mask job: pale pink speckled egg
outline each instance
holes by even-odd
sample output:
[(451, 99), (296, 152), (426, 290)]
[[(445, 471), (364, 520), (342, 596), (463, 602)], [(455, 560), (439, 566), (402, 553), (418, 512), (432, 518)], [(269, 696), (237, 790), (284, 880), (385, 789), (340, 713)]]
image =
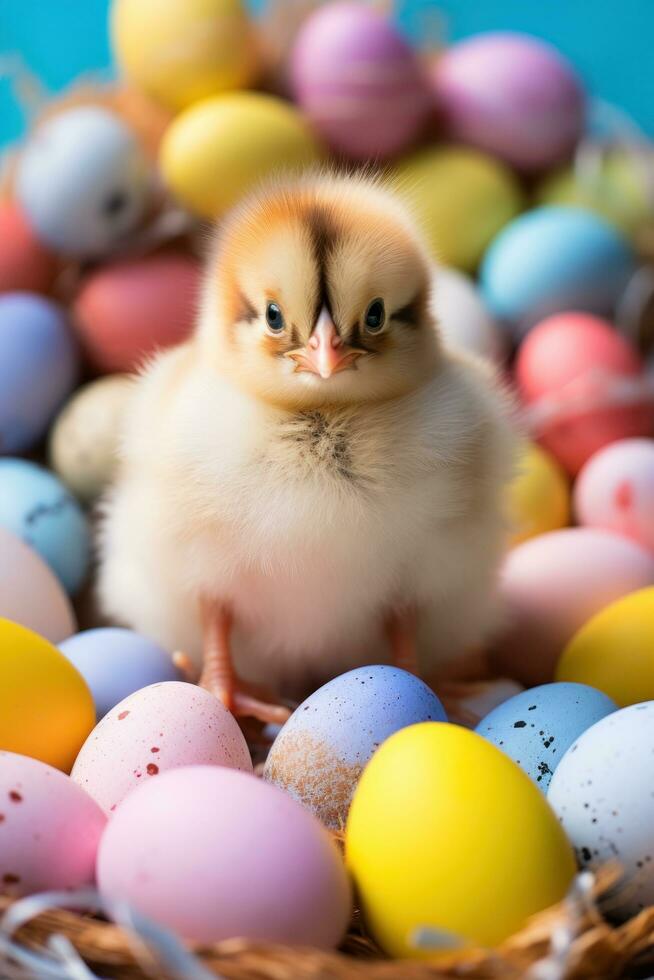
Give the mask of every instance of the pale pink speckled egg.
[(251, 940), (331, 948), (343, 938), (351, 914), (351, 891), (343, 862), (329, 834), (314, 816), (282, 791), (249, 774), (216, 767), (194, 766), (171, 771), (143, 785), (122, 804), (103, 836), (98, 855), (98, 883), (102, 894), (110, 899), (125, 900), (144, 915), (190, 940), (207, 943), (238, 937)]
[(81, 749), (71, 773), (71, 778), (91, 795), (107, 814), (113, 814), (120, 803), (133, 789), (168, 770), (191, 765), (220, 766), (252, 772), (252, 762), (245, 739), (235, 719), (217, 698), (196, 685), (174, 681), (149, 685), (127, 697), (108, 712), (90, 734)]
[(107, 819), (95, 801), (64, 773), (33, 758), (3, 751), (0, 755), (0, 893), (15, 897), (46, 890), (73, 889), (93, 883), (98, 844)]

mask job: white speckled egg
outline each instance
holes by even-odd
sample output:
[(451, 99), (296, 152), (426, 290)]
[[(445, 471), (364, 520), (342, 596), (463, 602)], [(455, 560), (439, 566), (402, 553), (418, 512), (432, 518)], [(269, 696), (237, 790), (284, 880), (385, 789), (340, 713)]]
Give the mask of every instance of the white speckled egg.
[(607, 716), (585, 731), (566, 753), (552, 777), (548, 797), (577, 853), (577, 857), (582, 866), (594, 869), (610, 861), (618, 862), (625, 872), (619, 887), (606, 897), (606, 910), (624, 919), (654, 903), (654, 700), (627, 707)]
[(440, 266), (435, 270), (433, 278), (433, 294), (432, 307), (442, 336), (446, 344), (454, 349), (465, 350), (494, 362), (501, 362), (506, 344), (503, 337), (483, 303), (475, 284), (471, 278), (459, 270), (445, 266)]
[(245, 739), (236, 721), (218, 699), (196, 685), (175, 681), (169, 681), (148, 686), (127, 697), (108, 712), (91, 733), (82, 747), (70, 776), (91, 795), (107, 814), (111, 814), (130, 791), (164, 771), (190, 765), (215, 765), (252, 772), (252, 763)]

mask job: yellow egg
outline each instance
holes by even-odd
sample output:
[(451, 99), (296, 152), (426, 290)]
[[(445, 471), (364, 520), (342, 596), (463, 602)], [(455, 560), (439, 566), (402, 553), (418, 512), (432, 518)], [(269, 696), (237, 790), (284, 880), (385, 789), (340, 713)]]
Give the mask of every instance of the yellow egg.
[(520, 460), (517, 474), (508, 489), (508, 516), (515, 531), (510, 539), (513, 546), (532, 537), (567, 526), (570, 520), (570, 495), (568, 481), (564, 472), (555, 459), (538, 446), (529, 444), (526, 448)]
[(198, 100), (215, 93), (246, 86), (254, 79), (258, 66), (253, 26), (241, 0), (114, 0), (111, 15), (111, 26), (114, 54), (119, 65), (127, 77), (147, 94), (172, 110), (180, 110)]
[(424, 926), (464, 943), (495, 945), (520, 928), (531, 915), (563, 898), (575, 873), (574, 855), (559, 823), (539, 789), (513, 761), (476, 733), (451, 724), (428, 722), (403, 729), (384, 742), (365, 769), (353, 799), (346, 828), (346, 860), (360, 894), (365, 920), (383, 949), (392, 956), (426, 957), (433, 954), (411, 945), (415, 931)]
[(608, 605), (588, 621), (571, 639), (560, 658), (556, 671), (556, 680), (584, 683), (603, 691), (622, 707), (643, 701), (654, 700), (654, 586), (630, 594)]
[(503, 163), (475, 150), (455, 147), (427, 147), (400, 161), (391, 174), (392, 181), (411, 206), (424, 231), (435, 258), (442, 263), (473, 272), (491, 240), (520, 210), (523, 204), (522, 193), (514, 176)]
[(177, 117), (166, 132), (161, 148), (160, 164), (164, 179), (183, 204), (200, 215), (211, 218), (222, 214), (264, 178), (274, 173), (296, 173), (320, 159), (320, 149), (307, 124), (294, 107), (278, 98), (266, 94), (241, 92), (229, 95), (217, 96), (201, 101)]
[(83, 678), (61, 652), (46, 640), (24, 627), (0, 618), (0, 749), (32, 757), (68, 772), (71, 768), (78, 751), (95, 724), (95, 709), (92, 696)]

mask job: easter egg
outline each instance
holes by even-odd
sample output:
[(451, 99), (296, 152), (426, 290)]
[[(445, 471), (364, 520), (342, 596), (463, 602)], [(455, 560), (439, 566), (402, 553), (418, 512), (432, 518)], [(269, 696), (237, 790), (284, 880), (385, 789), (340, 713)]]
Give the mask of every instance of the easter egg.
[(586, 621), (570, 640), (563, 652), (556, 669), (556, 679), (590, 684), (605, 692), (622, 707), (641, 701), (654, 699), (654, 664), (652, 660), (652, 651), (654, 640), (654, 587), (635, 591), (605, 606), (594, 616)]
[(344, 827), (351, 799), (363, 769), (379, 745), (397, 730), (420, 721), (444, 721), (446, 717), (439, 699), (418, 677), (403, 670), (389, 666), (378, 665), (349, 671), (327, 683), (303, 702), (285, 724), (272, 746), (264, 770), (264, 778), (280, 787), (318, 816), (326, 826), (335, 829)]
[(613, 917), (625, 919), (654, 903), (654, 848), (652, 842), (652, 827), (654, 823), (654, 701), (628, 707), (607, 716), (582, 734), (562, 759), (551, 781), (547, 799), (559, 817), (563, 828), (574, 846), (578, 860), (583, 867), (595, 870), (608, 863), (618, 864), (624, 874), (618, 886), (612, 887), (603, 902), (603, 909)]
[(366, 924), (379, 944), (390, 956), (430, 957), (435, 950), (417, 948), (413, 940), (418, 930), (435, 931), (441, 943), (495, 945), (522, 927), (529, 916), (559, 901), (565, 894), (576, 869), (571, 848), (541, 792), (513, 761), (477, 734), (451, 724), (423, 723), (397, 732), (383, 744), (366, 767), (353, 800), (346, 829), (346, 860), (357, 887)]
[(15, 292), (0, 295), (0, 453), (15, 453), (30, 450), (45, 433), (55, 414), (75, 384), (78, 374), (78, 352), (76, 343), (63, 310), (56, 304), (33, 293)]
[(275, 173), (296, 173), (318, 161), (321, 153), (307, 123), (293, 106), (273, 96), (255, 92), (241, 92), (204, 99), (183, 112), (172, 122), (163, 139), (160, 154), (160, 165), (163, 177), (169, 188), (186, 207), (204, 217), (212, 219), (223, 214), (263, 180)]
[(237, 722), (217, 698), (198, 686), (180, 681), (167, 681), (145, 687), (119, 702), (99, 722), (81, 749), (71, 773), (73, 779), (91, 795), (106, 813), (110, 814), (133, 789), (168, 770), (191, 765), (223, 766), (252, 772), (252, 764), (247, 745)]
[[(599, 611), (620, 597), (654, 584), (654, 556), (634, 542), (609, 532), (587, 528), (569, 528), (547, 533), (518, 545), (506, 557), (501, 571), (500, 595), (506, 608), (507, 627), (497, 641), (495, 672), (513, 677), (530, 686), (552, 680), (556, 663), (566, 645), (580, 627)], [(561, 675), (559, 670), (556, 678), (590, 684), (617, 698), (602, 685), (587, 677)]]
[(171, 655), (157, 644), (147, 638), (127, 629), (106, 627), (86, 630), (70, 637), (59, 645), (59, 649), (83, 676), (93, 696), (99, 720), (117, 704), (136, 691), (158, 682), (179, 680), (179, 673), (173, 663)]
[(401, 152), (417, 137), (431, 111), (431, 102), (427, 84), (414, 52), (388, 16), (372, 7), (346, 0), (336, 0), (314, 10), (303, 22), (296, 37), (291, 58), (291, 79), (295, 99), (317, 131), (333, 149), (357, 160), (380, 159)]
[(0, 292), (21, 291), (47, 292), (51, 287), (57, 271), (57, 259), (39, 240), (18, 204), (9, 200), (0, 200)]
[(133, 386), (131, 377), (125, 375), (112, 375), (91, 382), (75, 393), (59, 414), (52, 429), (49, 442), (49, 458), (52, 467), (62, 481), (77, 498), (85, 503), (93, 502), (110, 484), (118, 462), (118, 452), (122, 427)]
[(515, 545), (549, 531), (564, 527), (570, 522), (570, 494), (567, 477), (562, 469), (553, 457), (535, 444), (527, 444), (520, 456), (517, 473), (508, 488), (507, 510), (513, 531), (511, 543)]
[(410, 206), (436, 260), (466, 271), (474, 271), (486, 248), (499, 231), (518, 213), (522, 205), (522, 193), (512, 173), (498, 161), (477, 151), (461, 147), (426, 147), (399, 161), (390, 174), (392, 182)]
[(68, 593), (73, 594), (82, 586), (88, 570), (91, 549), (89, 528), (85, 517), (77, 502), (54, 475), (36, 464), (22, 459), (0, 459), (0, 524), (21, 538), (41, 556), (55, 573)]
[(558, 682), (542, 685), (520, 693), (493, 709), (477, 726), (476, 731), (510, 757), (527, 773), (543, 792), (547, 792), (553, 773), (569, 747), (583, 732), (605, 716), (617, 710), (618, 706), (602, 692), (583, 684)]
[(146, 359), (157, 351), (180, 342), (190, 333), (197, 310), (200, 276), (199, 265), (194, 259), (174, 252), (164, 252), (140, 258), (121, 260), (106, 264), (89, 274), (83, 282), (74, 304), (75, 323), (79, 338), (87, 358), (94, 368), (103, 372), (128, 372), (139, 368)]
[(580, 310), (603, 315), (611, 315), (635, 269), (635, 257), (630, 245), (612, 226), (596, 215), (578, 208), (558, 206), (542, 206), (516, 218), (494, 238), (483, 259), (480, 271), (482, 297), (491, 314), (507, 322), (518, 338), (545, 316), (566, 310)]
[(93, 727), (95, 715), (91, 694), (81, 675), (51, 643), (21, 625), (2, 619), (0, 623), (0, 749), (33, 757), (65, 771), (69, 770), (81, 745)]
[(464, 350), (497, 363), (503, 359), (503, 340), (494, 322), (486, 310), (480, 297), (476, 286), (470, 277), (456, 269), (440, 265), (435, 271), (433, 278), (432, 307), (440, 333), (446, 345), (456, 350)]
[(536, 171), (550, 167), (568, 156), (581, 136), (585, 117), (585, 101), (580, 82), (569, 64), (554, 48), (537, 38), (515, 33), (488, 32), (477, 35), (454, 44), (437, 59), (433, 71), (434, 92), (446, 134), (453, 140), (469, 144), (503, 159), (509, 164), (524, 171)]
[(126, 901), (145, 916), (190, 940), (209, 944), (231, 938), (328, 948), (339, 944), (350, 920), (351, 889), (337, 847), (320, 823), (287, 795), (251, 775), (213, 766), (192, 766), (165, 773), (137, 790), (120, 806), (102, 838), (97, 865), (99, 889), (106, 898)]
[(515, 377), (522, 400), (528, 407), (527, 421), (538, 440), (570, 473), (575, 474), (594, 453), (611, 442), (632, 436), (648, 435), (654, 431), (654, 397), (646, 393), (621, 401), (622, 392), (643, 383), (643, 361), (630, 342), (615, 331), (607, 321), (583, 313), (566, 313), (548, 318), (535, 326), (519, 349), (515, 367)]
[(136, 86), (172, 110), (180, 110), (202, 98), (224, 90), (246, 87), (253, 81), (257, 68), (257, 62), (253, 28), (248, 18), (244, 3), (238, 0), (146, 0), (114, 0), (111, 10), (111, 30), (114, 54), (121, 69)]
[(64, 255), (77, 256), (100, 256), (109, 252), (138, 225), (149, 202), (151, 179), (149, 165), (135, 136), (117, 115), (101, 107), (85, 105), (72, 107), (48, 119), (36, 129), (18, 160), (15, 182), (15, 193), (37, 235), (47, 246)]
[(98, 845), (106, 820), (100, 809), (89, 796), (60, 771), (35, 759), (11, 752), (0, 751), (0, 800), (2, 832), (0, 836), (0, 892), (13, 898), (49, 890), (73, 890), (93, 883)]
[(76, 629), (75, 617), (70, 601), (57, 577), (36, 552), (4, 527), (0, 527), (0, 617), (20, 624), (55, 644), (73, 634)]
[(592, 456), (582, 469), (576, 482), (574, 492), (574, 506), (578, 522), (583, 525), (607, 529), (623, 535), (654, 551), (654, 441), (647, 439), (626, 439), (611, 444)]

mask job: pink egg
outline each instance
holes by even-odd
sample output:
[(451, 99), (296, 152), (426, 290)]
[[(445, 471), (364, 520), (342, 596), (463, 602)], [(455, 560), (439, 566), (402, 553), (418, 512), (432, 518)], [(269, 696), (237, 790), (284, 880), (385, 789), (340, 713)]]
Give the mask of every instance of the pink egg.
[(0, 892), (15, 897), (46, 890), (73, 889), (93, 883), (97, 849), (106, 818), (95, 802), (65, 774), (37, 760), (2, 750), (0, 754)]
[(246, 741), (235, 719), (215, 697), (196, 685), (173, 680), (145, 687), (124, 699), (105, 715), (88, 737), (81, 749), (71, 773), (71, 778), (88, 792), (107, 814), (113, 814), (119, 804), (131, 791), (168, 770), (196, 764), (227, 767), (252, 772), (252, 763)]
[[(542, 321), (531, 330), (519, 350), (515, 368), (516, 383), (523, 401), (530, 409), (529, 420), (533, 434), (573, 476), (593, 454), (606, 445), (623, 438), (647, 435), (654, 431), (654, 402), (651, 395), (631, 395), (644, 378), (642, 361), (633, 346), (606, 321), (588, 314), (571, 312), (554, 315)], [(629, 400), (620, 401), (626, 394)]]
[(551, 46), (533, 37), (510, 33), (483, 33), (455, 44), (437, 60), (433, 74), (434, 92), (449, 136), (500, 157), (510, 164), (525, 171), (536, 171), (552, 166), (568, 157), (582, 134), (585, 112), (584, 95), (579, 81), (568, 62)]
[(618, 598), (654, 583), (654, 556), (637, 544), (611, 532), (586, 528), (570, 528), (551, 532), (524, 542), (509, 553), (502, 569), (500, 592), (507, 609), (509, 627), (498, 642), (495, 656), (497, 673), (512, 677), (529, 686), (552, 681), (557, 660), (566, 644), (575, 632), (596, 613)]
[(57, 577), (34, 550), (4, 527), (0, 527), (0, 617), (19, 623), (56, 644), (76, 633), (75, 617), (70, 601)]
[(280, 790), (250, 775), (215, 767), (195, 766), (170, 772), (140, 788), (122, 804), (103, 837), (98, 856), (97, 874), (100, 890), (107, 898), (125, 900), (146, 916), (191, 940), (209, 944), (237, 936), (249, 940), (331, 948), (342, 939), (351, 915), (351, 891), (343, 864), (332, 838), (315, 817)]
[(155, 351), (181, 342), (190, 333), (197, 308), (200, 272), (198, 263), (187, 255), (165, 252), (138, 259), (125, 260), (103, 265), (85, 280), (74, 304), (74, 311), (77, 331), (88, 360), (94, 368), (102, 372), (128, 372), (136, 369)]
[(357, 160), (388, 157), (403, 150), (417, 137), (431, 110), (431, 101), (426, 82), (413, 51), (388, 18), (371, 6), (339, 0), (322, 6), (308, 17), (299, 31), (292, 54), (291, 73), (295, 97), (313, 125), (333, 149)]
[(47, 292), (52, 286), (58, 267), (56, 257), (42, 245), (19, 206), (9, 200), (0, 202), (0, 292), (24, 291)]
[(654, 551), (654, 441), (647, 439), (629, 439), (614, 443), (594, 455), (581, 470), (574, 489), (574, 505), (577, 518), (581, 524), (613, 531), (625, 536)]

